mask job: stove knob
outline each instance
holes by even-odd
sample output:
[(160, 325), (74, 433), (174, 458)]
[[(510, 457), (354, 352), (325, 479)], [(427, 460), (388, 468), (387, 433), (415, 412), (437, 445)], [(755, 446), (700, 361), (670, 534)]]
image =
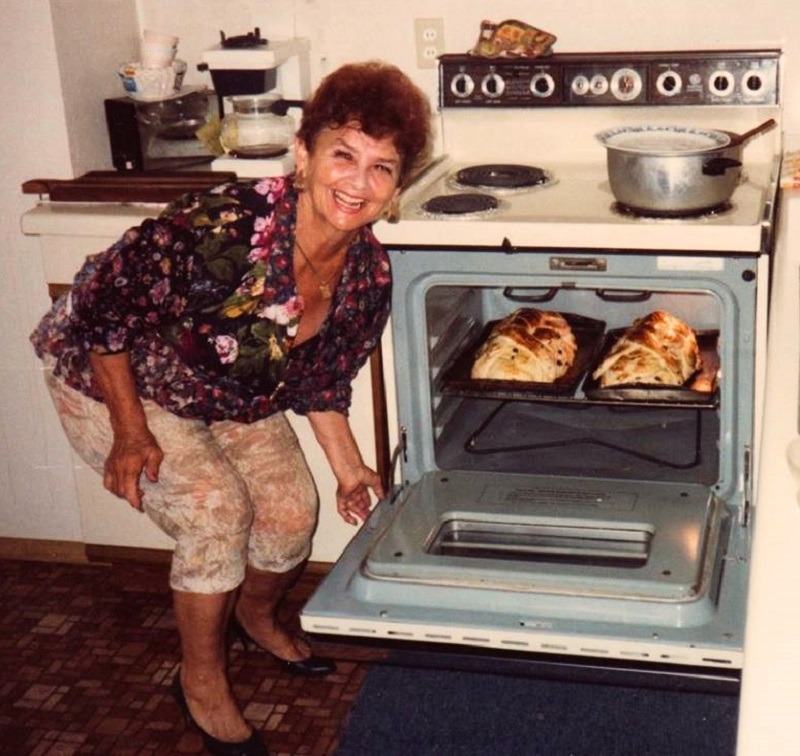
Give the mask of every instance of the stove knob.
[(458, 73), (452, 79), (450, 88), (453, 95), (459, 98), (466, 98), (470, 96), (474, 90), (475, 86), (473, 79), (467, 73)]
[(661, 73), (656, 80), (656, 88), (659, 93), (666, 97), (673, 97), (681, 93), (683, 87), (682, 78), (677, 72), (669, 70)]
[(530, 91), (533, 96), (539, 98), (545, 98), (551, 96), (555, 90), (555, 82), (551, 74), (544, 72), (538, 72), (532, 78), (530, 84)]
[(711, 77), (709, 81), (709, 89), (712, 94), (722, 97), (730, 95), (733, 93), (735, 85), (733, 74), (729, 71), (725, 70), (717, 70)]
[(761, 94), (765, 90), (766, 84), (760, 71), (749, 71), (744, 76), (742, 80), (742, 89), (745, 95), (754, 96)]
[(505, 89), (505, 82), (499, 74), (495, 73), (490, 73), (484, 77), (481, 83), (481, 90), (486, 97), (493, 98), (497, 98), (501, 96)]

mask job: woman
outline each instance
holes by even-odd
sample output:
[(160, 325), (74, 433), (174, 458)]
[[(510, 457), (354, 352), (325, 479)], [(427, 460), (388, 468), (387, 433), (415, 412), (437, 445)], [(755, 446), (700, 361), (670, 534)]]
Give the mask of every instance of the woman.
[(296, 175), (228, 185), (202, 195), (186, 195), (155, 219), (146, 220), (104, 253), (88, 258), (68, 295), (58, 300), (32, 337), (65, 431), (79, 454), (103, 474), (105, 488), (147, 513), (176, 542), (170, 579), (183, 660), (173, 688), (186, 717), (199, 728), (209, 752), (224, 754), (264, 754), (267, 749), (239, 711), (225, 673), (225, 639), (229, 626), (301, 674), (325, 674), (335, 669), (329, 660), (312, 656), (308, 644), (277, 623), (277, 607), (307, 560), (317, 515), (317, 497), (311, 476), (283, 410), (306, 415), (337, 480), (337, 510), (352, 525), (368, 516), (372, 494), (384, 496), (378, 475), (364, 463), (347, 421), (352, 379), (377, 343), (388, 316), (391, 283), (388, 259), (369, 226), (388, 210), (411, 175), (427, 158), (430, 145), (430, 110), (425, 96), (396, 67), (374, 63), (346, 65), (326, 78), (305, 108), (295, 143)]

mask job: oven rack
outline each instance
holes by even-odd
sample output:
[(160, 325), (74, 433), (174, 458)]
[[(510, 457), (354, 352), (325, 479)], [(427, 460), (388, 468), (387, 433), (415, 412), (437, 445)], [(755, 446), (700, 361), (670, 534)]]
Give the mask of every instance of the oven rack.
[[(695, 410), (695, 430), (692, 448), (681, 444), (680, 453), (688, 451), (690, 456), (680, 461), (642, 451), (642, 440), (639, 434), (633, 433), (631, 444), (621, 444), (584, 434), (561, 440), (538, 441), (522, 443), (506, 443), (495, 445), (481, 446), (481, 438), (491, 432), (496, 423), (503, 423), (501, 416), (503, 412), (512, 402), (500, 401), (497, 405), (466, 438), (463, 448), (467, 454), (478, 455), (510, 454), (522, 452), (544, 451), (589, 445), (607, 449), (625, 456), (675, 470), (689, 470), (698, 467), (702, 461), (703, 417), (703, 408), (695, 406), (687, 408)], [(675, 454), (675, 449), (670, 449), (671, 453)], [(674, 407), (679, 410), (687, 407)], [(626, 403), (625, 407), (632, 406)]]
[(464, 398), (494, 400), (505, 402), (526, 402), (560, 404), (576, 407), (605, 406), (623, 406), (627, 408), (672, 409), (685, 409), (714, 410), (719, 408), (720, 396), (719, 388), (715, 388), (712, 392), (700, 392), (680, 388), (674, 392), (670, 391), (670, 387), (657, 387), (653, 389), (644, 389), (636, 385), (622, 385), (609, 390), (600, 389), (592, 396), (583, 393), (585, 389), (581, 387), (581, 392), (573, 395), (540, 394), (535, 390), (500, 388), (490, 390), (444, 387), (442, 393), (449, 396), (459, 396)]

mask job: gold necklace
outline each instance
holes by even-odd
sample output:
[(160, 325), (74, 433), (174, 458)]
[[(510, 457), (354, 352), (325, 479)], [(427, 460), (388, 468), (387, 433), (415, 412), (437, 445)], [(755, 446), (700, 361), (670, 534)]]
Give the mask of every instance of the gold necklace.
[(314, 276), (315, 276), (319, 283), (318, 288), (323, 299), (329, 300), (332, 296), (332, 292), (330, 286), (330, 279), (326, 280), (321, 276), (313, 263), (305, 252), (302, 246), (297, 238), (295, 238), (295, 245)]

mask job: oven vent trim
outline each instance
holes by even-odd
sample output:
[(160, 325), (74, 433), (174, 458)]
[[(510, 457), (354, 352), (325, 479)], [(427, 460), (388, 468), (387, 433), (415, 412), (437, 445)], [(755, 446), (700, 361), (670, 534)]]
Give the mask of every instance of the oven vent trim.
[(304, 611), (302, 618), (304, 631), (318, 634), (448, 645), (452, 644), (493, 650), (579, 657), (588, 657), (703, 667), (742, 669), (744, 656), (741, 649), (680, 643), (672, 640), (662, 640), (656, 632), (648, 639), (618, 639), (598, 635), (584, 636), (544, 631), (540, 623), (531, 623), (537, 629), (533, 637), (529, 629), (517, 631), (504, 629), (417, 622), (393, 622), (380, 619), (342, 619), (317, 615)]

